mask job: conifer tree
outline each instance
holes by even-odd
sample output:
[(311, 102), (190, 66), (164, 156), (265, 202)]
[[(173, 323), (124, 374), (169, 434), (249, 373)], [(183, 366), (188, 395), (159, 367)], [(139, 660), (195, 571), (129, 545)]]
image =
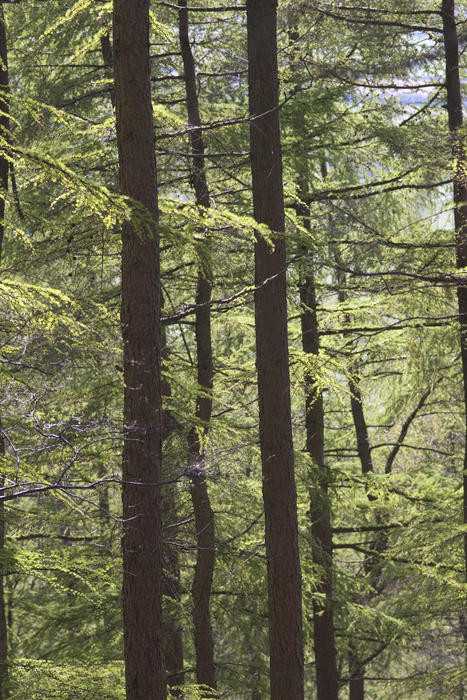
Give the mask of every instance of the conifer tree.
[(121, 192), (130, 198), (131, 214), (123, 229), (121, 318), (123, 341), (125, 391), (124, 395), (123, 502), (123, 610), (126, 686), (127, 700), (142, 700), (150, 697), (163, 699), (167, 696), (162, 645), (162, 543), (161, 520), (161, 408), (159, 243), (157, 227), (158, 213), (149, 60), (149, 0), (115, 0), (113, 14), (115, 92)]
[[(211, 330), (211, 312), (210, 307), (212, 284), (209, 256), (204, 248), (208, 246), (207, 231), (199, 231), (201, 236), (197, 279), (195, 325), (197, 360), (197, 378), (199, 387), (196, 400), (196, 417), (199, 424), (190, 429), (188, 438), (191, 468), (191, 493), (194, 511), (197, 543), (197, 560), (192, 588), (194, 632), (196, 655), (197, 679), (199, 684), (215, 689), (216, 683), (214, 657), (214, 644), (210, 611), (210, 600), (215, 561), (215, 543), (214, 516), (207, 488), (205, 450), (204, 443), (207, 439), (212, 411), (213, 365)], [(205, 165), (205, 151), (196, 84), (196, 71), (189, 36), (188, 8), (186, 0), (180, 0), (179, 19), (179, 37), (184, 70), (184, 77), (192, 160), (192, 177), (197, 203), (202, 212), (210, 207), (210, 197)]]
[(272, 233), (270, 242), (258, 234), (255, 246), (255, 288), (256, 363), (258, 376), (259, 413), (268, 578), (271, 699), (278, 700), (288, 697), (300, 700), (304, 695), (301, 593), (301, 575), (298, 542), (296, 494), (290, 408), (290, 386), (288, 358), (286, 280), (286, 262), (284, 210), (278, 88), (276, 26), (276, 3), (268, 0), (248, 0), (247, 5), (249, 79), (250, 139), (254, 215), (257, 222), (268, 226)]

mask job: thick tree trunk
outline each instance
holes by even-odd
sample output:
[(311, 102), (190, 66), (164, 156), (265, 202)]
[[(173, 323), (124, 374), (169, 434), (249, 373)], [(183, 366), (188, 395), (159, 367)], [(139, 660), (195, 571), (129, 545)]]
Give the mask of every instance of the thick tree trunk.
[[(7, 43), (3, 5), (0, 5), (0, 138), (8, 139), (9, 127), (9, 89)], [(8, 655), (7, 622), (5, 587), (5, 576), (1, 565), (0, 570), (0, 700), (5, 700), (8, 696)], [(4, 155), (0, 160), (0, 261), (1, 263), (5, 226), (5, 201), (8, 188), (9, 162)], [(0, 501), (0, 553), (5, 549), (5, 508), (4, 503)], [(0, 457), (5, 456), (5, 442), (3, 436), (0, 432)], [(0, 475), (0, 487), (4, 486), (4, 476)]]
[[(312, 524), (313, 552), (313, 559), (322, 573), (316, 591), (323, 596), (324, 603), (313, 602), (314, 640), (317, 692), (317, 700), (338, 700), (338, 681), (333, 613), (332, 608), (332, 534), (330, 506), (328, 497), (329, 471), (324, 458), (324, 414), (322, 394), (316, 387), (312, 377), (307, 376), (305, 381), (306, 403), (306, 448), (316, 468), (313, 475), (310, 497), (311, 503), (310, 512)], [(300, 286), (302, 346), (305, 353), (318, 356), (319, 350), (319, 342), (314, 277), (311, 254), (304, 277)]]
[(271, 698), (275, 700), (299, 700), (304, 697), (303, 680), (303, 653), (300, 567), (290, 403), (290, 387), (288, 357), (286, 287), (286, 253), (284, 236), (275, 234), (284, 232), (284, 212), (281, 149), (278, 104), (277, 45), (276, 34), (276, 2), (272, 0), (247, 0), (247, 13), (249, 74), (249, 103), (251, 116), (250, 137), (254, 214), (256, 221), (267, 225), (274, 232), (270, 244), (258, 235), (255, 247), (255, 285), (256, 357), (258, 377), (259, 412), (268, 577)]
[[(462, 133), (463, 121), (463, 111), (459, 70), (459, 49), (454, 0), (442, 0), (443, 39), (444, 37), (447, 105), (454, 171), (453, 189), (456, 254), (457, 269), (464, 270), (467, 266), (467, 157)], [(463, 471), (463, 523), (467, 526), (467, 279), (465, 284), (458, 284), (457, 289), (460, 329), (461, 355), (463, 378), (464, 404), (466, 414)], [(465, 580), (467, 582), (467, 531), (463, 535)], [(467, 659), (467, 624), (462, 624), (464, 651)]]
[(162, 620), (161, 599), (162, 565), (161, 502), (160, 488), (161, 472), (161, 393), (159, 325), (160, 301), (158, 218), (155, 153), (150, 85), (149, 50), (149, 0), (114, 0), (113, 22), (116, 112), (121, 192), (133, 199), (131, 219), (123, 226), (121, 319), (123, 339), (125, 389), (124, 394), (123, 503), (123, 595), (124, 645), (127, 700), (166, 699), (166, 688), (162, 641)]
[[(212, 410), (213, 369), (210, 305), (212, 287), (211, 272), (207, 260), (203, 263), (201, 247), (197, 282), (195, 328), (197, 352), (197, 376), (199, 391), (196, 402), (196, 416), (198, 425), (193, 427), (188, 436), (190, 459), (192, 468), (191, 485), (191, 494), (194, 512), (197, 543), (197, 557), (192, 588), (194, 635), (198, 683), (216, 689), (214, 656), (214, 645), (210, 612), (210, 601), (215, 562), (215, 538), (214, 515), (210, 502), (205, 472), (206, 467), (202, 440), (207, 436)], [(188, 120), (190, 127), (199, 127), (201, 123), (196, 85), (195, 66), (189, 38), (188, 12), (186, 0), (179, 0), (179, 35), (184, 71)], [(202, 129), (193, 129), (190, 133), (192, 160), (192, 180), (198, 206), (208, 208), (211, 203), (206, 175)]]

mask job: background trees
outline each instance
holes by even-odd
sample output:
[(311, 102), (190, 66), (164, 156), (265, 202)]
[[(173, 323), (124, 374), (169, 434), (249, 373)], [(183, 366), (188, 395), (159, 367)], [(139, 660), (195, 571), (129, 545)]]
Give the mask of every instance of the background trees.
[[(243, 9), (204, 0), (190, 8), (189, 34), (199, 117), (187, 124), (186, 68), (179, 47), (179, 7), (164, 2), (150, 6), (150, 61), (157, 162), (164, 351), (165, 413), (162, 495), (170, 494), (162, 534), (167, 551), (176, 552), (178, 594), (164, 600), (164, 614), (183, 642), (184, 669), (168, 669), (184, 682), (185, 697), (197, 697), (192, 588), (203, 528), (195, 525), (192, 495), (196, 479), (209, 494), (215, 563), (209, 600), (218, 691), (230, 698), (264, 698), (270, 693), (266, 554), (255, 358), (255, 292), (267, 296), (271, 283), (256, 291), (253, 248), (281, 247), (280, 277), (287, 282), (288, 342), (299, 549), (302, 573), (305, 698), (317, 696), (313, 611), (333, 611), (338, 697), (431, 697), (461, 697), (465, 675), (463, 638), (465, 601), (463, 506), (464, 410), (456, 291), (462, 280), (456, 257), (451, 180), (463, 176), (462, 157), (453, 158), (446, 104), (442, 3), (373, 4), (278, 3), (279, 94), (285, 211), (283, 236), (269, 218), (279, 196), (254, 220), (249, 154), (247, 18)], [(10, 165), (0, 277), (2, 465), (6, 536), (2, 557), (10, 697), (123, 697), (123, 642), (120, 610), (122, 513), (120, 497), (124, 366), (119, 324), (121, 229), (128, 225), (129, 207), (117, 192), (118, 164), (112, 80), (109, 47), (117, 54), (109, 4), (69, 0), (59, 4), (28, 1), (4, 4), (10, 80), (10, 129), (0, 134), (1, 158)], [(328, 495), (325, 501), (332, 537), (332, 595), (324, 601), (329, 554), (320, 561), (315, 515), (309, 500), (325, 472)], [(307, 451), (306, 393), (309, 409), (324, 408), (322, 464), (314, 464)], [(200, 376), (199, 318), (209, 310), (213, 376)], [(302, 318), (315, 315), (320, 346), (302, 347)], [(455, 8), (461, 82), (465, 41), (465, 3)], [(266, 350), (279, 350), (271, 341), (269, 307), (257, 314)], [(209, 206), (200, 197), (200, 172), (209, 186)], [(268, 372), (264, 385), (285, 397)], [(138, 264), (154, 261), (153, 253), (136, 257)], [(136, 312), (149, 310), (145, 291)], [(315, 299), (301, 291), (312, 280)], [(209, 415), (195, 409), (208, 399)]]

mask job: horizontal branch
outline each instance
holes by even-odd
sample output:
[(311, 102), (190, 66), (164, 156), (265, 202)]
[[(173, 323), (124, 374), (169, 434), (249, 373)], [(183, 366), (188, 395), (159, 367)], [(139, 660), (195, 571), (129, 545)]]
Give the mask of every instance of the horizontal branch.
[(443, 30), (439, 27), (413, 24), (388, 20), (366, 19), (362, 19), (350, 17), (337, 13), (319, 8), (318, 12), (322, 15), (352, 24), (366, 25), (371, 28), (377, 26), (405, 29), (411, 32), (437, 33), (442, 34)]
[[(238, 6), (229, 6), (207, 7), (201, 7), (191, 6), (188, 8), (189, 12), (223, 12), (242, 11), (246, 11), (246, 5), (240, 5)], [(184, 8), (178, 5), (160, 0), (157, 4), (161, 6), (170, 8), (178, 11)]]

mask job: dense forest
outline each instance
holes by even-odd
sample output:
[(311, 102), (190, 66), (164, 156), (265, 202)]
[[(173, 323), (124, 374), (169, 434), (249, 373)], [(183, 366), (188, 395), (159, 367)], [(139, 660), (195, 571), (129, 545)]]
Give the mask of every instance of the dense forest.
[(463, 120), (467, 80), (467, 2), (455, 0), (245, 0), (0, 0), (0, 700), (78, 699), (145, 700), (224, 698), (231, 700), (411, 700), (467, 697), (467, 132)]

